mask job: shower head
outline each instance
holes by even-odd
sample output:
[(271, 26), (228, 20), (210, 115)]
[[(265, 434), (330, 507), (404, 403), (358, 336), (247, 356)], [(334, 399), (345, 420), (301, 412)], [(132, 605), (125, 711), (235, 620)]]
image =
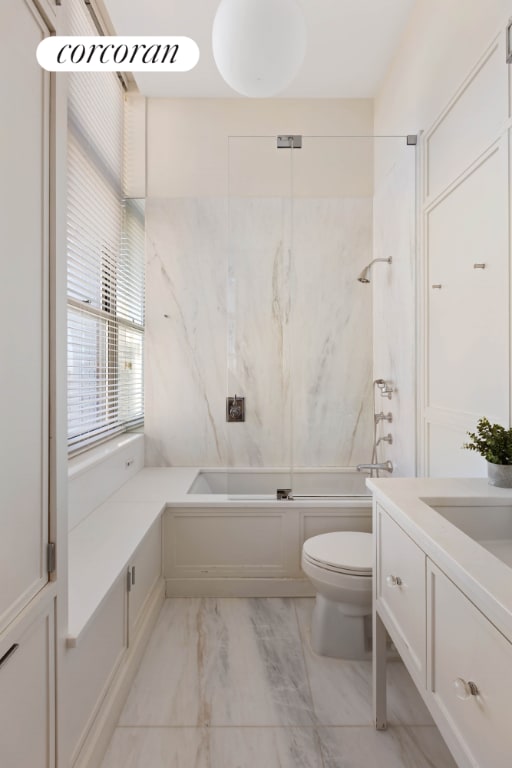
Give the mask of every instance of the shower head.
[(385, 262), (391, 264), (393, 259), (390, 257), (386, 259), (382, 258), (378, 258), (371, 261), (362, 271), (357, 279), (360, 282), (364, 284), (369, 284), (370, 280), (368, 276), (370, 269), (374, 263), (379, 262)]

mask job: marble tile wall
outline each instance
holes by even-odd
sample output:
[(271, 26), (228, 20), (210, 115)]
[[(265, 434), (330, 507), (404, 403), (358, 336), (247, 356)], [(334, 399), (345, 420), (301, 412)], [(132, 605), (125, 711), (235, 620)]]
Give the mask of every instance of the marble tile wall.
[[(370, 459), (372, 434), (371, 395), (372, 359), (371, 322), (371, 295), (356, 280), (357, 274), (372, 257), (372, 198), (362, 198), (234, 198), (217, 198), (148, 199), (146, 211), (147, 244), (146, 400), (146, 464), (150, 466), (178, 465), (231, 466), (350, 466)], [(225, 396), (236, 394), (246, 397), (246, 423), (225, 424)]]

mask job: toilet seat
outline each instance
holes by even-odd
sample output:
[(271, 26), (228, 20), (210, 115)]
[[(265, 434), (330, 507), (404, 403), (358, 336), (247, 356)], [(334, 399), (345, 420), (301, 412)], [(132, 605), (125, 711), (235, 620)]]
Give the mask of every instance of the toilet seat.
[(313, 565), (335, 573), (368, 578), (372, 576), (373, 552), (373, 534), (361, 532), (334, 532), (315, 536), (305, 541), (303, 547), (303, 558)]

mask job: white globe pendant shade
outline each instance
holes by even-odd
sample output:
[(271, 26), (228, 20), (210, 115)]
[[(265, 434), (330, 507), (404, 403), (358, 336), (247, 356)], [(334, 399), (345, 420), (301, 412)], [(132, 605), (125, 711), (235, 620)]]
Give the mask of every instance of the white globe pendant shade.
[(270, 97), (282, 91), (295, 77), (302, 63), (306, 48), (306, 26), (302, 10), (295, 0), (221, 0), (213, 24), (212, 39), (214, 59), (221, 75), (228, 85), (241, 94), (251, 97)]

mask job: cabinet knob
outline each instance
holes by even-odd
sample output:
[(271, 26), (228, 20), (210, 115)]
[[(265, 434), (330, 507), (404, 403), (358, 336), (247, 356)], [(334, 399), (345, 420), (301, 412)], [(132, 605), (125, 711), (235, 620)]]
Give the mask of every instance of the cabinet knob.
[(479, 692), (477, 686), (474, 682), (470, 681), (466, 681), (462, 678), (458, 678), (454, 680), (453, 684), (457, 698), (461, 700), (466, 700), (473, 696), (477, 696)]
[(403, 582), (402, 581), (402, 580), (399, 576), (389, 575), (386, 578), (386, 584), (390, 587), (394, 587), (401, 586)]

